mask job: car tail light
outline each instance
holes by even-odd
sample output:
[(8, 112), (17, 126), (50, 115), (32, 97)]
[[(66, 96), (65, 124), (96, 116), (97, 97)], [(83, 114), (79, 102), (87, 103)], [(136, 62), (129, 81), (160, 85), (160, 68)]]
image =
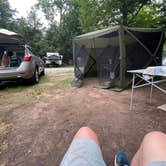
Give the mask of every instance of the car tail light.
[(32, 57), (33, 56), (27, 55), (25, 55), (23, 59), (23, 61), (30, 61)]

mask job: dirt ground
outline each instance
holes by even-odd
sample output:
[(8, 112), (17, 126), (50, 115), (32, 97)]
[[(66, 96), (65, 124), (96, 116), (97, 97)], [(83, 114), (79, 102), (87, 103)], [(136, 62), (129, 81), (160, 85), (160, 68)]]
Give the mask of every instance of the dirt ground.
[(76, 89), (69, 87), (69, 84), (73, 77), (72, 70), (64, 70), (58, 69), (58, 71), (49, 69), (38, 85), (32, 86), (27, 86), (15, 84), (12, 84), (1, 86), (0, 95), (0, 166), (58, 166), (74, 135), (79, 128), (83, 126), (89, 126), (96, 132), (99, 137), (104, 158), (107, 164), (113, 163), (113, 159), (116, 152), (121, 149), (125, 150), (130, 160), (139, 146), (139, 145), (144, 135), (148, 132), (155, 130), (166, 132), (166, 113), (157, 109), (157, 106), (166, 103), (166, 96), (155, 89), (154, 90), (152, 104), (149, 103), (149, 88), (143, 88), (135, 91), (134, 98), (134, 104), (133, 111), (129, 111), (131, 88), (120, 93), (109, 90), (102, 90), (95, 87), (98, 83), (96, 79), (92, 79), (86, 80), (82, 88)]

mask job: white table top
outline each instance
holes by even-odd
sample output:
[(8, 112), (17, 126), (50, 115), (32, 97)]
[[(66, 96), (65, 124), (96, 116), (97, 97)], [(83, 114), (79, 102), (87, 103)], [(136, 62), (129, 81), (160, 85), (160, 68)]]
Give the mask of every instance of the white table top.
[(131, 73), (140, 73), (140, 74), (144, 72), (145, 69), (139, 69), (135, 70), (129, 70), (126, 72)]
[(127, 71), (127, 72), (135, 74), (140, 74), (152, 76), (159, 76), (166, 77), (166, 66), (151, 66), (153, 67), (148, 67), (145, 69), (131, 70)]

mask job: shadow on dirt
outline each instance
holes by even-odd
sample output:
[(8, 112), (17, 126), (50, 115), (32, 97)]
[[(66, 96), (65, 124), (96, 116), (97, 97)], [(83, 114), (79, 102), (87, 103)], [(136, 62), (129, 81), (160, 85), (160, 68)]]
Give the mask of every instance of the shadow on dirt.
[(25, 81), (19, 80), (17, 81), (4, 81), (0, 83), (0, 91), (3, 90), (9, 89), (7, 90), (12, 89), (10, 90), (15, 89), (21, 88), (22, 89), (30, 87), (31, 85), (26, 83)]

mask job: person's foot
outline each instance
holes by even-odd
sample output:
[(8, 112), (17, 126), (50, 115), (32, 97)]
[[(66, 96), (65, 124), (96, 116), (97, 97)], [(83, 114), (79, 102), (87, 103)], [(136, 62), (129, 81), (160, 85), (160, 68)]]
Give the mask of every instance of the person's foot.
[(115, 156), (115, 161), (114, 159), (115, 166), (129, 166), (130, 164), (126, 155), (123, 151), (119, 151)]

